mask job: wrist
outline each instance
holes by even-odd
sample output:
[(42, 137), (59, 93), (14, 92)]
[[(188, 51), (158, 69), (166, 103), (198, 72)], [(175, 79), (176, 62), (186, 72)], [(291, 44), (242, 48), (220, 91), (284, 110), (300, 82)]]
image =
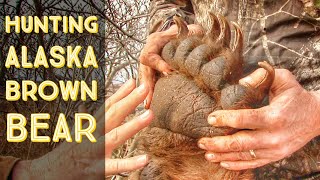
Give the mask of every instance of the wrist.
[(30, 172), (31, 162), (33, 161), (19, 161), (19, 163), (18, 161), (14, 167), (13, 166), (12, 175), (12, 179), (15, 180), (30, 180), (31, 178)]

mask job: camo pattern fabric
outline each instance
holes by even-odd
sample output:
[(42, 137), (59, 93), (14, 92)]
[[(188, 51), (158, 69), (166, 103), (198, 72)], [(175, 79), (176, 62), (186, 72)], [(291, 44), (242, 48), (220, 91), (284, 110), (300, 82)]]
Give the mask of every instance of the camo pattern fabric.
[[(188, 24), (195, 23), (200, 24), (209, 31), (211, 24), (207, 14), (211, 12), (222, 14), (230, 20), (238, 23), (244, 32), (245, 38), (245, 48), (244, 52), (245, 72), (248, 73), (257, 67), (257, 62), (266, 60), (271, 64), (278, 68), (285, 68), (290, 70), (305, 89), (310, 90), (320, 90), (320, 12), (315, 3), (317, 0), (211, 0), (151, 0), (150, 27), (150, 33), (157, 31), (162, 31), (168, 28), (173, 24), (172, 19), (173, 15), (178, 15), (185, 19)], [(278, 179), (282, 177), (291, 178), (298, 177), (308, 179), (320, 178), (320, 138), (316, 138), (304, 147), (305, 151), (299, 151), (295, 153), (290, 157), (286, 159), (259, 169), (256, 172), (257, 179)]]

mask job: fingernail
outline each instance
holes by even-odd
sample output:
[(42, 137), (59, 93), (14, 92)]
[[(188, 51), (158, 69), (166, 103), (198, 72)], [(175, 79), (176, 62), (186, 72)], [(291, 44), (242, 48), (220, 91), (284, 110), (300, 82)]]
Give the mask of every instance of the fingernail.
[(143, 119), (147, 118), (149, 116), (150, 112), (150, 110), (148, 110), (139, 116), (141, 117), (139, 118)]
[(215, 125), (217, 121), (216, 117), (212, 116), (209, 116), (208, 121), (209, 124), (211, 125)]
[(229, 164), (222, 162), (221, 161), (220, 165), (225, 168), (229, 168), (231, 166)]
[(251, 76), (247, 76), (247, 77), (242, 78), (242, 81), (249, 83), (253, 81), (252, 80)]
[(164, 75), (167, 76), (168, 76), (168, 73), (167, 72), (163, 72)]
[(252, 79), (250, 76), (248, 76), (243, 78), (238, 82), (241, 84), (247, 86), (251, 86), (253, 80)]
[(139, 93), (144, 93), (146, 90), (145, 84), (141, 84), (138, 88), (139, 89), (137, 89)]
[(198, 147), (202, 149), (206, 149), (206, 147), (204, 143), (203, 142), (199, 142), (198, 145)]
[(215, 160), (215, 155), (213, 154), (207, 154), (205, 155), (207, 160), (212, 161), (210, 160)]
[(137, 159), (137, 163), (140, 165), (145, 165), (148, 161), (149, 159), (147, 155), (144, 155), (142, 156)]

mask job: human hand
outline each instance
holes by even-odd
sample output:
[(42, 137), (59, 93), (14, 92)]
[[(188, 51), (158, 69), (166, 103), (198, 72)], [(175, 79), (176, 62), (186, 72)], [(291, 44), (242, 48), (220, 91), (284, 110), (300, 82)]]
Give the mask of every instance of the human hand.
[[(149, 88), (149, 93), (145, 103), (145, 107), (147, 110), (150, 106), (153, 94), (155, 82), (155, 70), (161, 71), (165, 75), (167, 75), (174, 70), (162, 59), (160, 55), (163, 48), (171, 39), (175, 38), (178, 34), (178, 29), (177, 25), (172, 25), (168, 30), (161, 32), (156, 32), (148, 36), (146, 43), (142, 51), (139, 59), (141, 63), (140, 66), (140, 79), (142, 83), (146, 84)], [(193, 24), (188, 25), (189, 32), (189, 36), (196, 34), (204, 34), (203, 30), (201, 26)]]
[(100, 163), (105, 163), (105, 174), (109, 175), (136, 170), (141, 168), (148, 164), (149, 159), (147, 155), (142, 155), (126, 159), (111, 159), (111, 156), (114, 149), (132, 137), (142, 129), (148, 126), (153, 118), (153, 114), (151, 110), (148, 110), (138, 117), (122, 125), (121, 125), (127, 116), (145, 99), (148, 93), (148, 88), (143, 84), (134, 90), (135, 86), (135, 80), (131, 80), (118, 90), (119, 91), (107, 100), (106, 113), (105, 117), (107, 120), (105, 128), (107, 133), (106, 136), (106, 160)]
[[(198, 143), (200, 148), (205, 149), (207, 152), (205, 156), (208, 161), (215, 162), (219, 162), (222, 167), (231, 170), (241, 170), (255, 168), (280, 160), (290, 155), (304, 146), (312, 139), (320, 134), (320, 96), (319, 92), (311, 92), (307, 91), (298, 83), (293, 75), (287, 70), (278, 68), (275, 72), (275, 79), (269, 93), (270, 105), (257, 109), (229, 110), (216, 111), (209, 115), (208, 120), (209, 124), (218, 127), (226, 126), (240, 129), (244, 129), (232, 135), (209, 138), (202, 138)], [(263, 74), (264, 69), (259, 69), (249, 76), (240, 80), (240, 84), (248, 84), (252, 85), (256, 84), (259, 75)]]
[(101, 107), (95, 115), (97, 122), (97, 128), (94, 134), (97, 140), (96, 144), (84, 139), (82, 143), (63, 143), (51, 152), (37, 159), (29, 161), (21, 161), (17, 163), (14, 168), (12, 174), (13, 179), (30, 179), (34, 180), (41, 179), (96, 179), (103, 176), (108, 175), (135, 170), (144, 167), (148, 162), (148, 157), (143, 155), (126, 159), (111, 159), (113, 149), (120, 145), (133, 136), (143, 128), (149, 125), (153, 117), (153, 113), (149, 110), (129, 122), (122, 124), (126, 116), (130, 114), (146, 97), (148, 93), (148, 89), (144, 84), (135, 89), (135, 80), (131, 80), (126, 83), (112, 96), (106, 101), (104, 106)]

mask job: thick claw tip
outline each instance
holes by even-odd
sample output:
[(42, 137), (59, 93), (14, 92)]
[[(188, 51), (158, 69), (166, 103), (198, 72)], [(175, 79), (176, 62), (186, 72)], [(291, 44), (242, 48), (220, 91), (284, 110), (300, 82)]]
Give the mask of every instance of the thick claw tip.
[(240, 26), (235, 22), (232, 21), (231, 23), (235, 30), (235, 36), (232, 48), (233, 52), (235, 52), (239, 57), (242, 53), (243, 49), (243, 33)]
[(221, 29), (219, 20), (217, 16), (213, 13), (209, 13), (209, 15), (211, 22), (212, 25), (209, 31), (208, 30), (204, 39), (209, 40), (209, 42), (214, 43), (217, 39), (220, 33)]
[(270, 65), (267, 61), (263, 61), (258, 63), (259, 66), (267, 71), (267, 73), (265, 77), (261, 83), (260, 86), (262, 87), (259, 87), (266, 90), (270, 88), (272, 83), (273, 83), (275, 76), (275, 71), (272, 65)]
[(265, 69), (269, 74), (269, 76), (270, 74), (273, 79), (275, 75), (275, 71), (273, 67), (272, 68), (272, 64), (271, 66), (267, 61), (261, 61), (263, 62), (259, 62), (258, 64), (260, 67)]
[(223, 16), (219, 14), (218, 13), (218, 18), (221, 28), (221, 32), (219, 36), (218, 41), (224, 42), (223, 43), (224, 45), (228, 47), (230, 47), (231, 35), (231, 31), (229, 23), (224, 16)]
[(178, 16), (174, 16), (173, 19), (175, 23), (178, 27), (178, 33), (177, 37), (180, 38), (184, 38), (188, 36), (189, 31), (187, 26), (182, 18)]

